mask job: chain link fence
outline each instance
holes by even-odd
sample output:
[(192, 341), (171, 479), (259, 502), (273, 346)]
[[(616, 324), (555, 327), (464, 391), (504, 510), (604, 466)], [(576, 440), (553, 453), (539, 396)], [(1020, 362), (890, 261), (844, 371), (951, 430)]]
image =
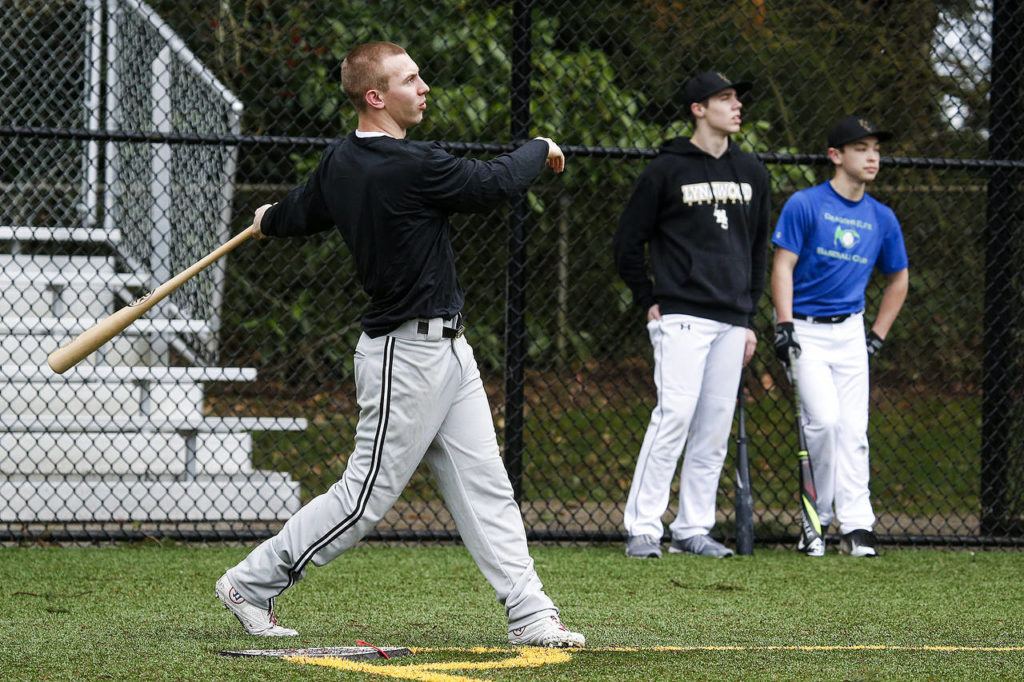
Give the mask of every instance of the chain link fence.
[[(554, 540), (621, 539), (623, 505), (655, 396), (644, 319), (615, 273), (610, 241), (635, 179), (663, 140), (691, 133), (680, 91), (689, 74), (712, 68), (755, 83), (737, 141), (766, 162), (772, 181), (773, 220), (791, 193), (829, 178), (824, 136), (836, 118), (855, 111), (896, 132), (872, 192), (900, 216), (911, 262), (911, 294), (871, 373), (871, 490), (882, 540), (963, 544), (1024, 544), (1024, 430), (1020, 256), (1024, 162), (1021, 122), (1024, 11), (1014, 3), (991, 0), (879, 2), (671, 2), (441, 0), (436, 3), (224, 0), (187, 3), (129, 0), (8, 0), (0, 4), (0, 186), (0, 259), (3, 263), (0, 332), (0, 536), (7, 540), (169, 537), (250, 538), (269, 535), (301, 505), (340, 478), (357, 423), (351, 359), (365, 299), (340, 236), (249, 244), (197, 278), (83, 364), (58, 377), (45, 366), (46, 354), (100, 318), (151, 289), (244, 228), (258, 205), (274, 201), (309, 172), (326, 144), (354, 127), (355, 116), (339, 89), (339, 62), (355, 43), (383, 39), (405, 45), (431, 87), (430, 108), (413, 138), (442, 140), (455, 153), (490, 157), (536, 134), (558, 139), (570, 159), (564, 176), (547, 176), (522, 200), (482, 216), (455, 217), (454, 243), (467, 300), (468, 334), (483, 372), (508, 470), (532, 538)], [(796, 438), (787, 382), (771, 350), (771, 304), (766, 294), (757, 316), (758, 350), (744, 377), (757, 539), (790, 540), (798, 533)], [(385, 539), (449, 539), (458, 535), (424, 467), (374, 534)], [(731, 456), (720, 482), (718, 535), (733, 535), (733, 468)], [(868, 320), (878, 308), (881, 281), (869, 288)]]

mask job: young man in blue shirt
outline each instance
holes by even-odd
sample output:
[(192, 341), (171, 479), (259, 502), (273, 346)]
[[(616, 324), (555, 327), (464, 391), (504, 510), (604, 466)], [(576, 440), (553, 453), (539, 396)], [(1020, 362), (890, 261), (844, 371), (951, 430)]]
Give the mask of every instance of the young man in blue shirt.
[[(866, 184), (874, 180), (880, 168), (880, 143), (892, 137), (860, 116), (848, 116), (838, 121), (828, 135), (828, 154), (836, 173), (830, 181), (795, 193), (784, 206), (772, 239), (776, 246), (770, 283), (777, 321), (775, 347), (778, 358), (788, 366), (791, 356), (799, 359), (792, 369), (797, 375), (806, 438), (817, 490), (817, 509), (823, 528), (831, 522), (834, 506), (842, 537), (841, 550), (853, 556), (877, 556), (876, 540), (872, 530), (875, 519), (870, 500), (868, 443), (869, 357), (878, 353), (904, 302), (908, 288), (908, 261), (900, 225), (892, 210), (866, 193)], [(864, 329), (865, 289), (876, 265), (888, 280), (877, 315), (866, 336)], [(797, 548), (815, 557), (824, 554), (824, 543), (808, 543), (802, 536)]]

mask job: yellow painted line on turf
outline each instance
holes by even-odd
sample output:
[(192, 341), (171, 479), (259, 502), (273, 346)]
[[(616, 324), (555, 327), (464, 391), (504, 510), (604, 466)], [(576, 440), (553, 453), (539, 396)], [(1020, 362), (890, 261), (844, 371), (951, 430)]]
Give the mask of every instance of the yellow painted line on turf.
[(1002, 647), (988, 646), (924, 645), (708, 645), (698, 646), (689, 646), (618, 647), (591, 648), (586, 651), (624, 653), (649, 651), (654, 652), (761, 652), (784, 651), (809, 652), (878, 651), (923, 652), (981, 652), (985, 653), (1008, 652), (1024, 652), (1024, 646), (1006, 646)]
[[(449, 674), (443, 671), (458, 670), (475, 671), (521, 668), (532, 668), (569, 662), (572, 657), (568, 650), (526, 647), (512, 650), (518, 655), (513, 657), (495, 661), (457, 661), (404, 665), (387, 665), (336, 658), (284, 657), (292, 663), (323, 666), (350, 672), (357, 672), (386, 677), (427, 682), (483, 682), (481, 678), (468, 677)], [(491, 653), (508, 653), (508, 649), (477, 647), (473, 648), (413, 649), (414, 654), (434, 651), (445, 651), (480, 654)]]
[[(588, 653), (697, 652), (761, 652), (784, 651), (807, 652), (882, 651), (919, 652), (962, 652), (997, 653), (1024, 652), (1024, 645), (1016, 646), (971, 646), (949, 645), (869, 645), (706, 645), (631, 647), (590, 647), (568, 651)], [(458, 647), (429, 647), (427, 648), (409, 648), (414, 653), (452, 652), (457, 653), (498, 653), (506, 650), (501, 648), (485, 647), (462, 648)]]
[[(453, 661), (417, 664), (382, 665), (378, 662), (355, 661), (341, 658), (289, 656), (283, 659), (293, 663), (326, 667), (345, 671), (420, 682), (488, 682), (482, 678), (452, 674), (447, 671), (476, 671), (529, 668), (568, 663), (575, 653), (683, 653), (706, 652), (850, 652), (865, 651), (980, 653), (1024, 652), (1024, 646), (893, 645), (694, 645), (689, 646), (613, 647), (597, 647), (586, 649), (550, 649), (530, 647), (512, 648), (516, 656), (490, 661)], [(429, 647), (409, 649), (415, 654), (426, 653), (459, 653), (472, 655), (509, 653), (510, 649), (495, 647)]]

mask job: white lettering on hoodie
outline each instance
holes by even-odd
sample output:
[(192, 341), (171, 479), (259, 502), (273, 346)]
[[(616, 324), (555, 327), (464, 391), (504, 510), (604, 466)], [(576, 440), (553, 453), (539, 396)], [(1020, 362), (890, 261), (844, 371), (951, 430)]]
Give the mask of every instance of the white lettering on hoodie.
[(749, 203), (752, 196), (752, 186), (748, 183), (737, 183), (733, 181), (714, 181), (712, 182), (702, 182), (682, 185), (681, 190), (683, 203), (687, 205), (721, 203)]

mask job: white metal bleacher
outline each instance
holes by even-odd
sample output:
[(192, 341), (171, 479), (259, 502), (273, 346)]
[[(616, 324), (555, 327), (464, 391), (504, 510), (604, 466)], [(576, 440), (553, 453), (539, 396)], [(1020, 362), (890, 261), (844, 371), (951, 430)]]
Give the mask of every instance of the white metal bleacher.
[(120, 233), (117, 229), (107, 230), (94, 228), (72, 227), (48, 227), (0, 225), (0, 241), (46, 241), (92, 243), (115, 243), (120, 240)]
[(114, 273), (112, 257), (88, 256), (0, 254), (0, 407), (0, 521), (42, 522), (65, 521), (169, 521), (284, 520), (298, 508), (298, 485), (285, 473), (255, 470), (251, 461), (253, 432), (306, 429), (306, 420), (293, 418), (215, 417), (204, 414), (204, 384), (216, 381), (253, 381), (257, 374), (254, 368), (165, 366), (166, 344), (153, 342), (183, 331), (206, 333), (204, 321), (175, 319), (144, 319), (66, 375), (56, 375), (44, 364), (48, 353), (118, 305), (117, 290), (140, 286), (144, 279), (132, 273)]
[[(45, 365), (48, 354), (99, 319), (158, 284), (181, 265), (172, 260), (174, 239), (218, 243), (228, 231), (234, 185), (235, 148), (177, 149), (168, 144), (104, 142), (48, 142), (11, 140), (8, 151), (35, 161), (17, 166), (17, 182), (8, 179), (0, 237), (0, 523), (286, 520), (299, 506), (299, 485), (288, 473), (256, 469), (252, 461), (254, 432), (305, 430), (304, 418), (210, 416), (205, 408), (207, 384), (256, 380), (254, 368), (209, 366), (218, 346), (223, 264), (204, 273), (208, 298), (191, 310), (168, 300), (67, 373), (57, 376)], [(14, 105), (22, 93), (0, 91), (0, 98), (38, 125), (117, 130), (142, 125), (160, 132), (237, 133), (241, 105), (147, 4), (138, 0), (72, 0), (37, 15), (0, 8), (0, 15), (15, 33), (48, 30), (65, 20), (63, 60), (80, 65), (76, 89), (54, 80), (61, 68), (30, 74), (37, 91), (59, 93), (51, 110)], [(24, 63), (48, 63), (53, 55), (25, 53)], [(11, 49), (34, 50), (37, 41), (26, 41)], [(169, 366), (184, 357), (194, 366)]]

